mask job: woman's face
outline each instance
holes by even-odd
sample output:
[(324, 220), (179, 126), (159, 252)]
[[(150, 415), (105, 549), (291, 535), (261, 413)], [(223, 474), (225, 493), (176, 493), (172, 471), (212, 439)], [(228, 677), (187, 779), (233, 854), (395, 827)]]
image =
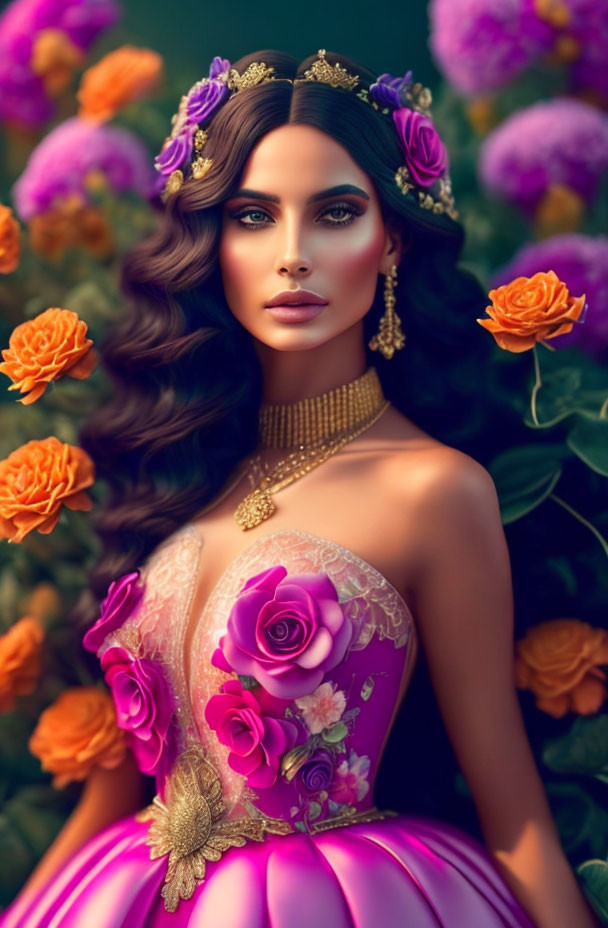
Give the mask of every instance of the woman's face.
[[(239, 189), (224, 205), (219, 253), (219, 262), (227, 304), (237, 319), (261, 343), (279, 350), (299, 350), (318, 346), (359, 323), (372, 305), (379, 273), (386, 274), (393, 263), (399, 264), (399, 242), (385, 228), (378, 199), (371, 180), (340, 144), (319, 129), (304, 125), (285, 125), (265, 135), (252, 152), (244, 168)], [(278, 318), (280, 311), (271, 312), (267, 304), (283, 291), (311, 290), (314, 295), (305, 301), (322, 303), (321, 311), (309, 318), (290, 321)]]

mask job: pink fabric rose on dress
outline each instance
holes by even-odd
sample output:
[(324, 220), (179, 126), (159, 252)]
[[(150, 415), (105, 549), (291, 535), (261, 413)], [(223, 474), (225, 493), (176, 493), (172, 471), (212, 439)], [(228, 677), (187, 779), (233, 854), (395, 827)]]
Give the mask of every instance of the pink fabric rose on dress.
[(86, 633), (83, 638), (83, 648), (93, 652), (97, 652), (108, 634), (120, 627), (131, 614), (140, 601), (144, 592), (144, 588), (138, 585), (140, 574), (139, 569), (126, 574), (111, 582), (107, 594), (100, 607), (100, 617)]
[(223, 670), (253, 677), (272, 695), (287, 700), (309, 694), (320, 684), (326, 671), (333, 669), (343, 658), (352, 636), (353, 629), (339, 602), (336, 588), (326, 573), (304, 573), (288, 577), (285, 566), (279, 565), (267, 569), (249, 579), (238, 594), (227, 621), (227, 630), (212, 658), (213, 664)]
[(205, 708), (205, 717), (209, 727), (217, 732), (218, 740), (230, 748), (228, 763), (233, 770), (247, 777), (247, 785), (254, 788), (268, 788), (277, 781), (281, 756), (294, 746), (298, 731), (296, 725), (280, 717), (284, 714), (288, 701), (273, 698), (260, 687), (247, 691), (239, 680), (230, 680), (223, 684), (221, 693), (211, 697)]
[(136, 658), (122, 647), (111, 647), (101, 657), (101, 667), (115, 703), (117, 726), (127, 732), (126, 738), (141, 772), (162, 778), (168, 773), (175, 756), (176, 743), (174, 723), (175, 699), (161, 668), (157, 663), (145, 658)]
[(440, 177), (444, 175), (448, 167), (448, 156), (447, 151), (430, 117), (408, 107), (400, 107), (391, 114), (397, 130), (400, 143), (405, 156), (405, 162), (413, 181), (423, 187), (430, 187)]

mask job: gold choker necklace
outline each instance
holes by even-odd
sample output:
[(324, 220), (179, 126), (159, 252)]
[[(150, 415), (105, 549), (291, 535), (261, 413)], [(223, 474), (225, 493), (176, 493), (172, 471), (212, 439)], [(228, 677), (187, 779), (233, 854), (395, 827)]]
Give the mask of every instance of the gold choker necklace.
[(370, 367), (362, 376), (353, 381), (314, 397), (291, 404), (263, 404), (260, 410), (260, 432), (259, 447), (296, 448), (267, 472), (263, 472), (260, 453), (251, 461), (249, 477), (253, 488), (235, 510), (234, 517), (243, 531), (253, 528), (270, 517), (277, 509), (270, 496), (321, 464), (377, 421), (391, 403), (384, 396), (375, 367)]
[(333, 438), (356, 429), (370, 420), (386, 400), (375, 367), (370, 366), (363, 375), (352, 381), (318, 395), (294, 403), (276, 404), (262, 404), (259, 413), (259, 448), (297, 448), (308, 447), (320, 441)]

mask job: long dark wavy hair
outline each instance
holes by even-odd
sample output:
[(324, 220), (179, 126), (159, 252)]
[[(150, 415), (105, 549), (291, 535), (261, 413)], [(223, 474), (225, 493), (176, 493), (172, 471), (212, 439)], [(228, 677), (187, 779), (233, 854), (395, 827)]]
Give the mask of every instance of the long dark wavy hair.
[[(380, 277), (374, 301), (363, 322), (368, 361), (376, 367), (386, 396), (400, 411), (433, 436), (485, 463), (497, 448), (484, 426), (490, 417), (505, 420), (505, 409), (490, 409), (493, 394), (483, 387), (492, 351), (491, 338), (474, 320), (483, 315), (487, 299), (478, 279), (458, 265), (465, 234), (459, 222), (420, 207), (413, 192), (403, 196), (393, 177), (404, 159), (392, 121), (349, 92), (314, 81), (265, 83), (232, 95), (211, 120), (204, 155), (213, 158), (213, 168), (202, 181), (189, 180), (168, 201), (154, 233), (131, 249), (123, 263), (121, 285), (127, 303), (123, 317), (110, 328), (101, 347), (102, 365), (115, 387), (114, 395), (82, 427), (78, 440), (95, 462), (97, 476), (109, 490), (97, 507), (95, 526), (102, 553), (90, 572), (90, 585), (73, 611), (80, 627), (92, 623), (111, 580), (141, 564), (161, 541), (213, 500), (239, 462), (256, 448), (263, 377), (250, 335), (233, 316), (224, 297), (217, 261), (223, 203), (236, 189), (249, 154), (266, 133), (286, 124), (307, 124), (328, 134), (345, 148), (374, 183), (385, 219), (395, 222), (410, 243), (400, 266), (396, 308), (407, 336), (406, 348), (387, 360), (367, 347), (384, 311)], [(282, 79), (302, 74), (317, 56), (298, 62), (277, 50), (261, 50), (234, 63), (240, 73), (254, 60), (267, 62)], [(378, 76), (355, 61), (329, 52), (327, 58), (359, 76), (359, 86), (368, 87)]]

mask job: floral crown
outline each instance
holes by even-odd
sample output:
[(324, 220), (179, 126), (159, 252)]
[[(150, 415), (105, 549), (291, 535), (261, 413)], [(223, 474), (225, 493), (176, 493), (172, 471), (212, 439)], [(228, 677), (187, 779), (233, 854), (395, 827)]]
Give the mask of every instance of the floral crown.
[(395, 173), (395, 182), (404, 195), (412, 192), (419, 206), (438, 214), (445, 213), (456, 221), (459, 215), (455, 208), (448, 171), (449, 163), (447, 151), (433, 123), (429, 110), (432, 100), (430, 90), (413, 81), (411, 70), (401, 78), (382, 73), (370, 87), (357, 89), (360, 75), (352, 75), (338, 63), (331, 65), (326, 58), (326, 51), (321, 49), (313, 63), (302, 75), (292, 79), (274, 77), (274, 68), (262, 62), (252, 62), (241, 75), (228, 60), (216, 56), (211, 63), (209, 76), (196, 82), (181, 99), (177, 113), (171, 119), (172, 130), (155, 161), (155, 168), (168, 178), (161, 195), (163, 201), (180, 189), (188, 175), (200, 180), (207, 174), (214, 160), (202, 155), (209, 134), (201, 126), (208, 123), (230, 96), (259, 84), (274, 81), (287, 81), (292, 84), (304, 81), (317, 81), (350, 92), (382, 114), (392, 116), (404, 157), (404, 162)]

